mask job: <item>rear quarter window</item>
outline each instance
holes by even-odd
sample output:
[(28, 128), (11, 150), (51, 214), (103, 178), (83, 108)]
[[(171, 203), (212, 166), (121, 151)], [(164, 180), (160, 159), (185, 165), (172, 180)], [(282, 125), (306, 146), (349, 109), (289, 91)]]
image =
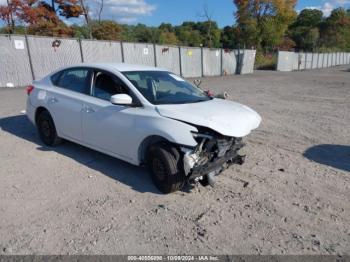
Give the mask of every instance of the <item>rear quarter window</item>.
[(85, 94), (90, 94), (90, 92), (91, 70), (87, 68), (76, 68), (72, 69), (68, 69), (60, 72), (52, 76), (51, 79), (54, 85), (63, 88), (80, 93)]
[(62, 73), (62, 71), (61, 71), (57, 73), (55, 73), (55, 74), (51, 76), (51, 81), (53, 85), (57, 86), (58, 81)]

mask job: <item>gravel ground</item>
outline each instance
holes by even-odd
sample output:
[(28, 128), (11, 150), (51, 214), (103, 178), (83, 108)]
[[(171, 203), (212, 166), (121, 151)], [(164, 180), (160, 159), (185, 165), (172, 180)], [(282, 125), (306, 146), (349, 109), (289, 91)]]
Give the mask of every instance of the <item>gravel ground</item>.
[(245, 165), (230, 168), (218, 177), (215, 188), (194, 187), (169, 195), (161, 195), (152, 184), (147, 171), (78, 145), (68, 142), (56, 148), (47, 148), (39, 140), (35, 129), (21, 112), (25, 107), (25, 92), (21, 89), (0, 89), (0, 167), (0, 254), (350, 254), (350, 73), (345, 66), (331, 69), (288, 73), (268, 72), (257, 72), (253, 75), (204, 79), (203, 86), (215, 92), (228, 91), (231, 99), (249, 105), (263, 116), (262, 126), (246, 139), (247, 160)]

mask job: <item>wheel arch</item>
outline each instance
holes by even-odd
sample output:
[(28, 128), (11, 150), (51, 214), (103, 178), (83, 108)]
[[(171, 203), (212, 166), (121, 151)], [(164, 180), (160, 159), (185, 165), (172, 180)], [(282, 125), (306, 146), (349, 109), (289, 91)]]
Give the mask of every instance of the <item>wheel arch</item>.
[(51, 113), (49, 111), (46, 107), (42, 106), (39, 106), (35, 111), (35, 124), (37, 124), (38, 117), (40, 114), (41, 113), (45, 111), (49, 112), (51, 116), (52, 117)]
[(158, 135), (151, 135), (147, 137), (140, 143), (140, 145), (138, 149), (138, 159), (140, 164), (145, 164), (146, 162), (146, 158), (147, 152), (151, 146), (157, 143), (163, 142), (165, 143), (174, 144), (167, 139), (162, 136)]
[(155, 117), (144, 119), (139, 124), (144, 132), (137, 147), (135, 147), (132, 154), (138, 166), (139, 165), (145, 164), (146, 156), (148, 148), (153, 144), (163, 141), (168, 144), (178, 149), (182, 146), (191, 147), (195, 147), (197, 143), (190, 132), (198, 132), (197, 128), (186, 123), (176, 120), (163, 117)]

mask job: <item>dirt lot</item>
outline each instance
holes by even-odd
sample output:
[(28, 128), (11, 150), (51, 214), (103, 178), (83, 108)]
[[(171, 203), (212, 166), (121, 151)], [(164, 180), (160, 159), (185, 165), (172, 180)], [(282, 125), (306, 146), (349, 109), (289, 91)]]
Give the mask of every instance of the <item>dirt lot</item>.
[(161, 195), (152, 184), (145, 169), (136, 167), (99, 153), (68, 142), (56, 148), (46, 148), (39, 140), (35, 129), (21, 112), (25, 107), (25, 94), (22, 89), (0, 90), (0, 244), (0, 254), (226, 254), (350, 254), (350, 74), (345, 66), (332, 69), (288, 73), (266, 72), (257, 72), (253, 75), (205, 79), (203, 85), (216, 92), (227, 90), (231, 99), (247, 104), (259, 112), (263, 118), (263, 125), (246, 139), (247, 145), (245, 150), (248, 157), (245, 165), (231, 168), (218, 177), (216, 188), (198, 187), (169, 195)]

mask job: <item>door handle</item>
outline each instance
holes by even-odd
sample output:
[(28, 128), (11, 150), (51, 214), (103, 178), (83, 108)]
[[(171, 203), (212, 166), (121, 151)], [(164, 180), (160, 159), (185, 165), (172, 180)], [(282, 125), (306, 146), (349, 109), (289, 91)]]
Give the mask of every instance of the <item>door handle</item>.
[(52, 103), (57, 103), (58, 101), (58, 99), (54, 97), (53, 97), (49, 99), (49, 102)]
[(89, 107), (85, 107), (84, 110), (86, 113), (94, 113), (95, 111), (93, 108)]

